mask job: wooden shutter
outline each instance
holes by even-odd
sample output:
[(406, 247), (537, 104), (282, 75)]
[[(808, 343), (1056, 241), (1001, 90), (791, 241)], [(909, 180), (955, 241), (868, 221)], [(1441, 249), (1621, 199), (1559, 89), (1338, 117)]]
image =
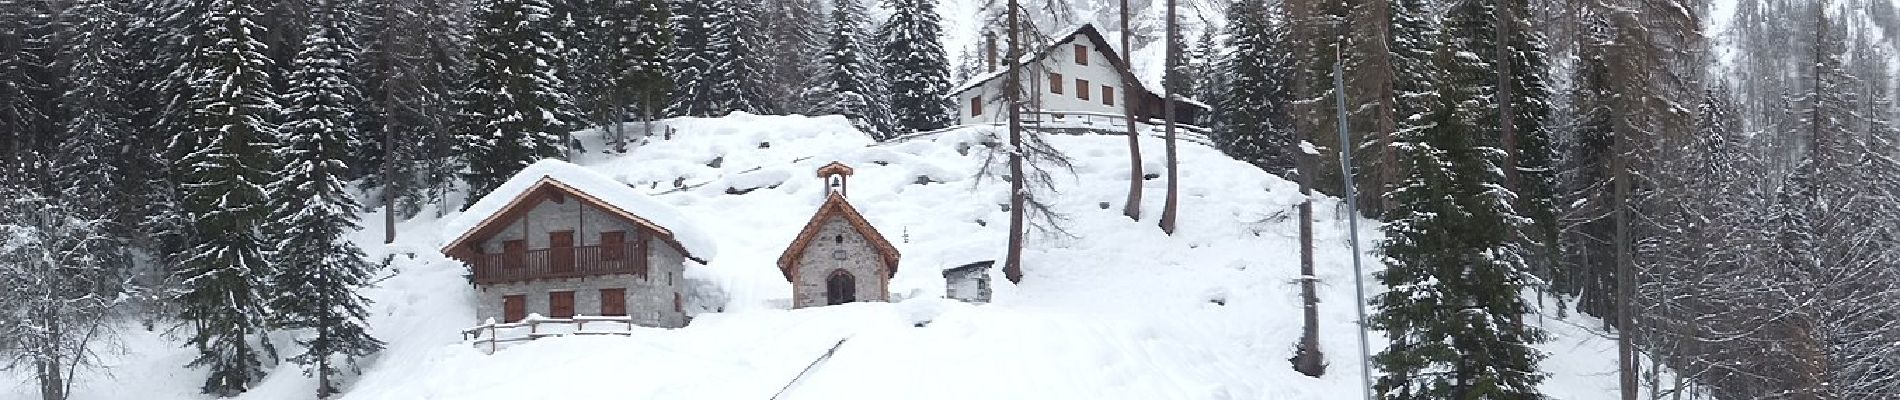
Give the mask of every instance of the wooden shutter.
[(1076, 64), (1085, 66), (1088, 65), (1089, 59), (1087, 46), (1078, 44), (1073, 46), (1075, 51), (1074, 58)]
[(626, 239), (625, 231), (610, 231), (608, 232), (601, 232), (599, 241), (600, 257), (602, 261), (617, 261), (624, 258)]
[(525, 255), (526, 253), (525, 240), (508, 240), (503, 242), (504, 265), (508, 268), (521, 268), (525, 266)]
[(566, 273), (574, 271), (575, 264), (574, 231), (558, 231), (549, 233), (550, 242), (549, 253), (550, 271), (554, 273)]
[(1113, 87), (1104, 85), (1102, 88), (1103, 89), (1102, 100), (1104, 105), (1111, 106), (1115, 106), (1115, 92)]
[(981, 116), (982, 112), (982, 103), (981, 96), (980, 95), (972, 97), (970, 105), (971, 115), (973, 117)]
[(626, 303), (626, 294), (625, 289), (619, 288), (613, 289), (603, 289), (599, 290), (600, 300), (600, 316), (627, 316)]
[(1058, 73), (1049, 73), (1050, 91), (1053, 94), (1063, 94), (1063, 76)]
[(1082, 79), (1076, 79), (1075, 85), (1078, 89), (1076, 91), (1079, 99), (1084, 100), (1090, 100), (1091, 91), (1087, 89), (1091, 87), (1089, 81)]
[(554, 292), (549, 292), (549, 317), (554, 318), (570, 318), (574, 316), (574, 292), (570, 291), (558, 291)]
[(518, 322), (525, 318), (526, 312), (525, 295), (504, 295), (503, 300), (504, 317), (502, 321), (507, 323)]

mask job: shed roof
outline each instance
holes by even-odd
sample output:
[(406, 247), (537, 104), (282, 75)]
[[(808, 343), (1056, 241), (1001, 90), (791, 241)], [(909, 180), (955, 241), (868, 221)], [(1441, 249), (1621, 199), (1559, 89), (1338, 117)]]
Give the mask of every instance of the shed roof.
[(677, 247), (686, 257), (704, 263), (716, 256), (717, 250), (713, 240), (680, 212), (604, 175), (587, 168), (559, 160), (545, 159), (530, 165), (482, 198), (443, 227), (442, 252), (450, 254), (470, 241), (486, 236), (486, 232), (506, 223), (502, 217), (513, 209), (534, 206), (534, 192), (553, 190), (564, 193), (602, 210), (659, 233), (662, 239)]

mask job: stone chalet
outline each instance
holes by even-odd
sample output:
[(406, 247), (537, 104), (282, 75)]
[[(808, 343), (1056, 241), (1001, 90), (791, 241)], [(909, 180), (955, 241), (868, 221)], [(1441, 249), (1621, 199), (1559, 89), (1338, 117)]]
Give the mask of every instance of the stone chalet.
[(818, 176), (826, 182), (826, 199), (780, 257), (778, 263), (782, 273), (792, 285), (792, 306), (798, 308), (832, 305), (861, 301), (889, 301), (889, 281), (897, 271), (900, 254), (846, 199), (846, 180), (852, 173), (852, 169), (840, 163), (832, 162), (818, 170)]
[(668, 328), (686, 325), (684, 302), (688, 285), (683, 275), (687, 261), (706, 263), (714, 254), (713, 242), (675, 210), (599, 173), (560, 160), (543, 160), (530, 166), (475, 203), (457, 219), (445, 226), (444, 254), (465, 264), (478, 294), (477, 321), (518, 322), (533, 313), (556, 319), (578, 316), (625, 316), (637, 325)]

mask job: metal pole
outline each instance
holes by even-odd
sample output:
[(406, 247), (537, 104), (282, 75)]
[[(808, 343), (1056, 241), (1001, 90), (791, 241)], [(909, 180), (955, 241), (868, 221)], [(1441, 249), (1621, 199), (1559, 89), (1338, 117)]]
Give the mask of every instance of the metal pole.
[[(1343, 189), (1342, 193), (1348, 209), (1347, 219), (1349, 230), (1349, 245), (1351, 249), (1356, 301), (1355, 310), (1358, 320), (1358, 328), (1359, 350), (1361, 358), (1361, 374), (1364, 398), (1370, 400), (1374, 398), (1370, 361), (1365, 309), (1366, 301), (1360, 255), (1357, 221), (1356, 188), (1352, 171), (1352, 144), (1350, 140), (1347, 109), (1345, 97), (1343, 70), (1343, 45), (1336, 45), (1333, 73), (1337, 114), (1338, 142), (1340, 149), (1340, 166)], [(1338, 41), (1343, 44), (1345, 29), (1344, 22), (1340, 20)]]

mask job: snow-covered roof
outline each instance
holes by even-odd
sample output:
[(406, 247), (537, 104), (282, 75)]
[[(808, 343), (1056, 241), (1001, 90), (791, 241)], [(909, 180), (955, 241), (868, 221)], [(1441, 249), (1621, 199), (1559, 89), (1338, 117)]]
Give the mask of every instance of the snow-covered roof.
[(544, 159), (528, 166), (474, 204), (443, 227), (442, 247), (445, 253), (473, 235), (480, 228), (492, 222), (508, 210), (528, 199), (526, 195), (543, 186), (550, 186), (570, 193), (577, 197), (667, 235), (688, 257), (703, 263), (715, 258), (717, 251), (715, 242), (688, 217), (671, 207), (653, 199), (616, 180), (587, 168), (560, 160)]
[[(1141, 88), (1149, 93), (1158, 95), (1164, 92), (1163, 88), (1156, 83), (1146, 81), (1136, 76), (1129, 67), (1121, 62), (1119, 50), (1109, 43), (1092, 24), (1082, 24), (1064, 31), (1070, 33), (1053, 39), (1039, 50), (1025, 55), (1018, 59), (1018, 65), (1026, 66), (1046, 57), (1063, 44), (1069, 43), (1077, 36), (1084, 36), (1094, 43), (1094, 47), (1107, 55), (1106, 59), (1111, 66), (1126, 73), (1124, 79), (1133, 79)], [(956, 96), (996, 79), (1007, 73), (1007, 67), (979, 74), (954, 87), (950, 92), (952, 96)], [(1212, 109), (1206, 104), (1178, 94), (1168, 96), (1175, 100), (1206, 109)]]

